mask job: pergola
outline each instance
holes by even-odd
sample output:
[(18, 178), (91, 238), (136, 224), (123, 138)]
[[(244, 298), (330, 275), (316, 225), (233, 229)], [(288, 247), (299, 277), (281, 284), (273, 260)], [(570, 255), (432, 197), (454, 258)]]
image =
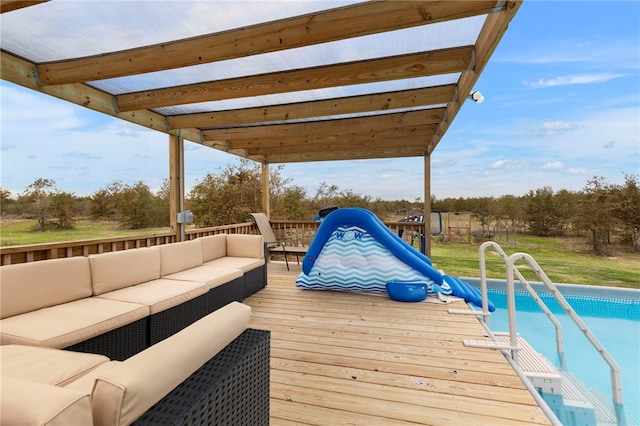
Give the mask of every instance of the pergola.
[[(183, 170), (183, 139), (260, 162), (263, 166), (263, 206), (269, 214), (268, 168), (270, 164), (319, 161), (407, 157), (424, 157), (425, 218), (430, 212), (430, 157), (465, 101), (522, 2), (509, 0), (467, 1), (458, 0), (426, 1), (217, 1), (191, 2), (116, 1), (88, 2), (2, 0), (1, 74), (2, 79), (169, 135), (172, 231), (180, 232), (176, 219), (184, 195)], [(425, 220), (425, 234), (429, 236), (430, 224)]]

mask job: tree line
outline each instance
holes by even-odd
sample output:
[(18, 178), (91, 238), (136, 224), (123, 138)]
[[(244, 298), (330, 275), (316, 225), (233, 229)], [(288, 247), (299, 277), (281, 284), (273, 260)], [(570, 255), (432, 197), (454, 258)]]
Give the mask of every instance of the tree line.
[(607, 247), (614, 241), (629, 247), (636, 251), (640, 251), (640, 180), (638, 175), (625, 175), (624, 183), (620, 185), (610, 183), (603, 177), (592, 177), (580, 191), (569, 191), (564, 189), (554, 192), (549, 186), (531, 190), (523, 196), (506, 195), (498, 198), (490, 197), (434, 200), (433, 204), (434, 209), (445, 211), (465, 211), (478, 215), (482, 224), (502, 223), (520, 231), (539, 236), (567, 236), (571, 235), (586, 236), (590, 238), (592, 250), (596, 254), (603, 255), (608, 253)]
[[(535, 189), (522, 196), (481, 197), (432, 199), (432, 209), (444, 212), (467, 212), (476, 215), (483, 225), (502, 224), (537, 236), (557, 236), (576, 235), (589, 236), (594, 254), (606, 254), (609, 243), (616, 242), (640, 252), (640, 179), (638, 175), (625, 175), (623, 185), (612, 184), (600, 177), (591, 178), (581, 191), (553, 190), (549, 186)], [(8, 190), (0, 189), (0, 207), (3, 215), (15, 215), (36, 219), (35, 229), (42, 231), (50, 228), (71, 229), (77, 217), (88, 217), (95, 220), (117, 221), (124, 228), (134, 229), (169, 226), (169, 183), (165, 178), (160, 189), (154, 192), (142, 180), (130, 186), (116, 180), (85, 198), (58, 189), (52, 179), (38, 178), (14, 198)], [(206, 227), (251, 221), (250, 213), (261, 210), (261, 165), (242, 160), (236, 164), (231, 164), (215, 173), (209, 173), (196, 183), (185, 197), (185, 209), (192, 210), (196, 227)], [(332, 206), (368, 208), (384, 220), (393, 220), (403, 215), (422, 214), (423, 204), (421, 199), (387, 201), (360, 194), (321, 181), (312, 195), (282, 176), (283, 166), (270, 169), (270, 193), (272, 218), (287, 220), (310, 220), (320, 209)]]

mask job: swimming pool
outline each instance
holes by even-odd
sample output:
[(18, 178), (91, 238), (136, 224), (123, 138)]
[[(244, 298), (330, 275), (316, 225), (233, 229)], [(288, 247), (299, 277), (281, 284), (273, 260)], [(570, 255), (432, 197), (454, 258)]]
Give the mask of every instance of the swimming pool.
[[(569, 287), (558, 285), (565, 298), (619, 365), (621, 372), (625, 413), (629, 425), (640, 425), (640, 292), (634, 291), (628, 292), (616, 290), (614, 297), (605, 297), (608, 293), (602, 287), (574, 286)], [(548, 292), (539, 292), (540, 297), (563, 325), (565, 358), (568, 370), (588, 386), (598, 389), (607, 399), (611, 400), (611, 384), (608, 366), (559, 305)], [(529, 295), (525, 291), (516, 291), (517, 323), (518, 332), (539, 352), (558, 366), (554, 327), (546, 316)], [(499, 283), (489, 283), (489, 297), (496, 306), (496, 311), (490, 316), (490, 328), (494, 331), (508, 331), (508, 325), (506, 305), (506, 293), (503, 280), (501, 289)], [(579, 289), (582, 294), (570, 294)]]

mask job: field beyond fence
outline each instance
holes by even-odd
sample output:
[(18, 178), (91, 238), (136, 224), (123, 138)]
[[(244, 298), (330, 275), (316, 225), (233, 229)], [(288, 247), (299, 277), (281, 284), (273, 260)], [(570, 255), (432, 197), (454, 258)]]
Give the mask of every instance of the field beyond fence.
[[(640, 289), (640, 255), (612, 244), (610, 257), (596, 256), (589, 253), (588, 238), (564, 237), (536, 237), (511, 231), (508, 235), (505, 228), (485, 227), (484, 232), (478, 235), (478, 224), (474, 219), (471, 223), (471, 242), (455, 240), (451, 241), (443, 236), (432, 237), (432, 252), (431, 257), (436, 267), (451, 275), (474, 277), (479, 277), (478, 250), (480, 242), (477, 237), (489, 238), (500, 244), (508, 255), (518, 252), (531, 254), (542, 267), (553, 282), (634, 288)], [(0, 242), (2, 246), (25, 245), (113, 237), (154, 235), (168, 232), (169, 228), (149, 228), (141, 230), (125, 230), (118, 227), (118, 222), (82, 220), (77, 221), (73, 230), (50, 230), (42, 232), (33, 232), (35, 221), (2, 218), (0, 233)], [(504, 265), (494, 251), (487, 250), (487, 269), (490, 277), (504, 279), (505, 275)], [(447, 219), (443, 225), (443, 234), (452, 223), (462, 229), (470, 220), (458, 214), (454, 219)], [(535, 280), (533, 273), (525, 274), (525, 278)], [(413, 245), (420, 245), (417, 238)]]

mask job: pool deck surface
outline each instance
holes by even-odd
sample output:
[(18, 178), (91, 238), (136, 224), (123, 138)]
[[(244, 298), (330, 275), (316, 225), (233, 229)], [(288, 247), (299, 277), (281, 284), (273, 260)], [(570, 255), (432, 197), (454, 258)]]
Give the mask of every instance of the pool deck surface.
[(295, 289), (295, 279), (301, 269), (293, 260), (290, 272), (279, 261), (268, 264), (268, 286), (244, 301), (253, 308), (250, 327), (271, 330), (271, 425), (315, 424), (320, 425), (400, 425), (417, 424), (440, 425), (512, 425), (551, 424), (500, 352), (481, 348), (467, 348), (462, 343), (464, 339), (489, 340), (475, 316), (448, 314), (447, 308), (467, 308), (460, 302), (448, 305), (424, 302), (414, 303), (395, 302), (383, 296)]

